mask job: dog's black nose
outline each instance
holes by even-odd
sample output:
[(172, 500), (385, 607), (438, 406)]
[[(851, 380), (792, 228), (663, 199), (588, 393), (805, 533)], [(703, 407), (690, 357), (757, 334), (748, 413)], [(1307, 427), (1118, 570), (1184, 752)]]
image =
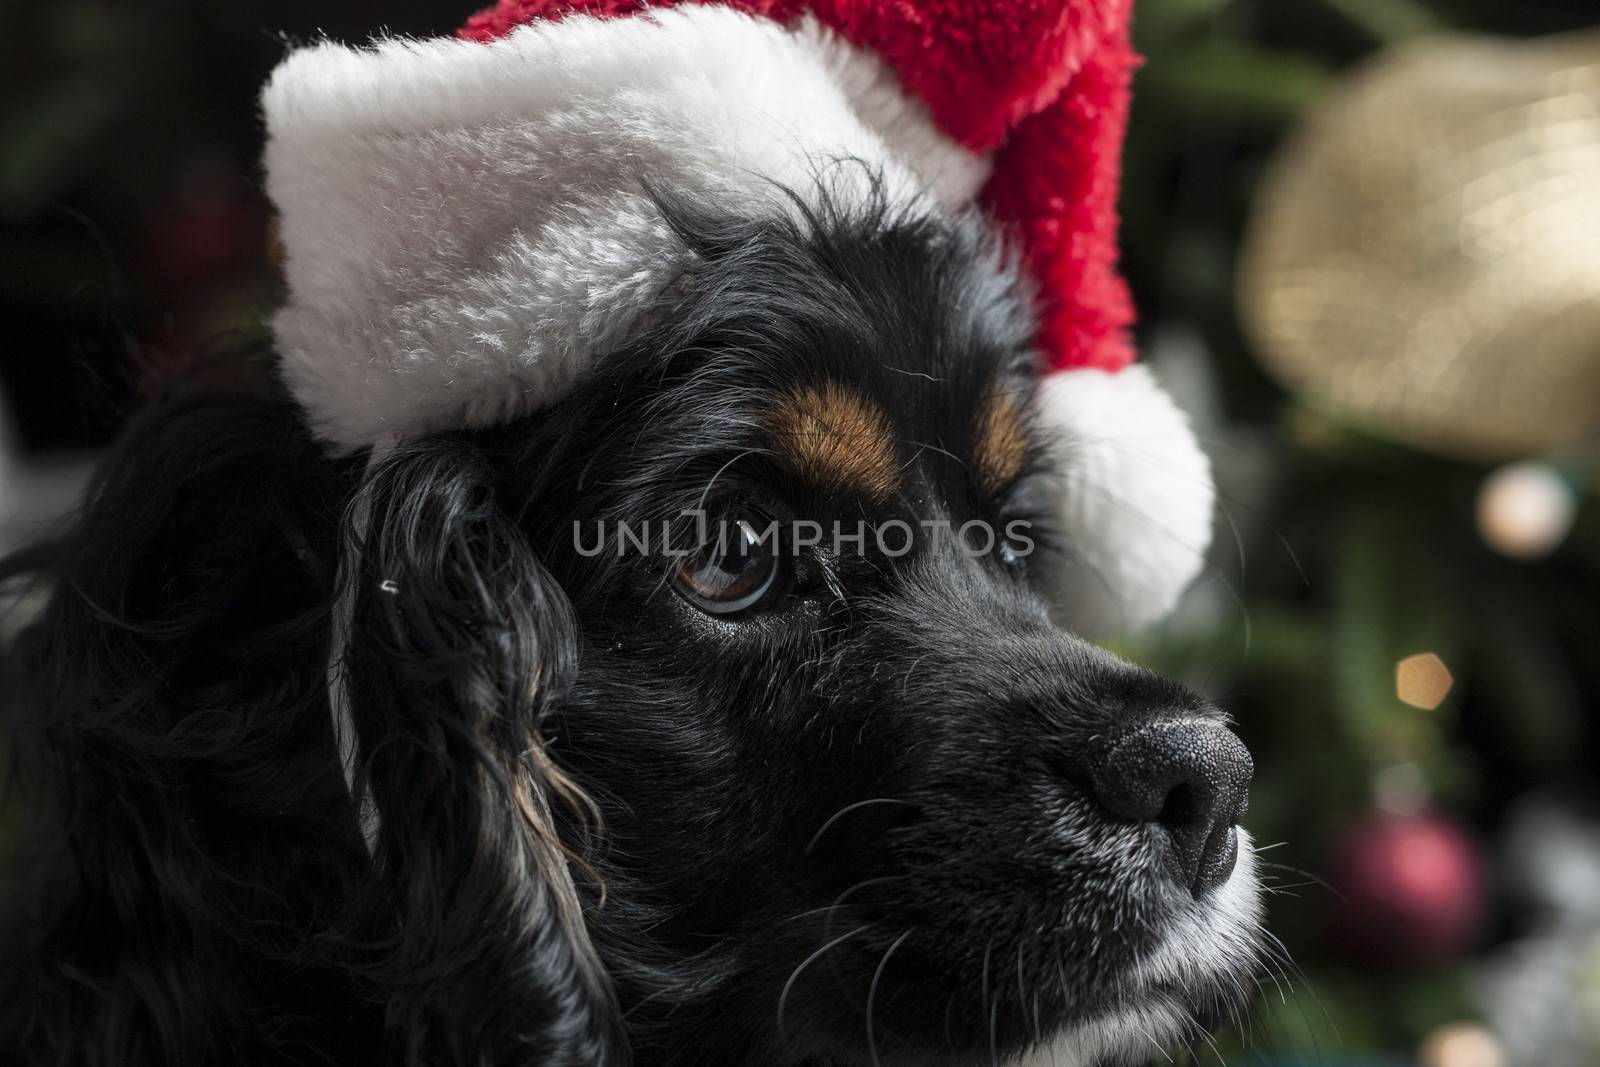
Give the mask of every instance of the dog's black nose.
[(1235, 827), (1245, 813), (1253, 763), (1248, 750), (1232, 732), (1216, 722), (1194, 719), (1157, 720), (1116, 741), (1091, 770), (1090, 777), (1097, 800), (1113, 815), (1128, 820), (1158, 823), (1168, 835), (1180, 879), (1197, 897), (1225, 882), (1236, 864), (1238, 843)]

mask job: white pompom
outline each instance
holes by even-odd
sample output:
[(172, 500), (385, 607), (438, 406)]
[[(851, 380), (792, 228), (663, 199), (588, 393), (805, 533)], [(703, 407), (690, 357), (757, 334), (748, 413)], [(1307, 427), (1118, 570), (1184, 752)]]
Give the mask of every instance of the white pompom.
[(1061, 567), (1050, 577), (1060, 621), (1086, 634), (1133, 630), (1165, 616), (1202, 567), (1212, 534), (1214, 490), (1209, 461), (1198, 445), (1186, 418), (1143, 365), (1135, 365), (1114, 373), (1088, 369), (1051, 373), (1041, 382), (1040, 409), (1043, 427), (1053, 438), (1052, 453), (1058, 474), (1054, 509), (1065, 552)]

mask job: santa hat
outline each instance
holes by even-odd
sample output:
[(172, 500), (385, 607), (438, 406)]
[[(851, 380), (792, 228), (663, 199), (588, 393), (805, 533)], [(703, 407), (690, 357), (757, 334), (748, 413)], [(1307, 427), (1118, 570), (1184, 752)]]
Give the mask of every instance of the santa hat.
[[(329, 446), (346, 452), (428, 432), (499, 422), (547, 407), (642, 325), (642, 316), (692, 253), (660, 216), (644, 182), (744, 213), (794, 211), (778, 187), (839, 199), (871, 196), (870, 168), (897, 207), (933, 212), (978, 204), (1014, 243), (1038, 290), (1042, 422), (1054, 434), (1061, 532), (1070, 558), (1056, 580), (1064, 619), (1087, 629), (1127, 629), (1163, 615), (1199, 569), (1211, 532), (1210, 469), (1181, 414), (1132, 355), (1129, 296), (1115, 269), (1115, 203), (1130, 73), (1129, 0), (757, 0), (645, 5), (634, 0), (503, 0), (472, 18), (456, 40), (384, 40), (360, 50), (326, 42), (292, 52), (265, 89), (267, 187), (277, 207), (289, 296), (273, 322), (287, 384)], [(827, 167), (842, 158), (872, 166)]]

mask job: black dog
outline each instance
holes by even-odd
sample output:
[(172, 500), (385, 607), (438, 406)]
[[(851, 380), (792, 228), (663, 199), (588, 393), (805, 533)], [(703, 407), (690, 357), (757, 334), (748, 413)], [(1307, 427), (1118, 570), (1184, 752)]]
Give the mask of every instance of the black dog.
[[(553, 410), (492, 430), (443, 434), (403, 444), (378, 461), (327, 458), (280, 389), (182, 383), (132, 424), (76, 524), (56, 543), (10, 560), (6, 576), (40, 575), (55, 591), (12, 655), (16, 747), (41, 824), (34, 886), (16, 902), (0, 1039), (27, 1064), (984, 1064), (1028, 1055), (1073, 1065), (1148, 1053), (1236, 999), (1254, 960), (1258, 889), (1240, 830), (1250, 758), (1203, 700), (1052, 625), (1037, 579), (1059, 545), (1039, 511), (1041, 441), (1031, 417), (1031, 325), (1014, 279), (976, 223), (824, 209), (797, 223), (716, 218), (678, 207), (669, 214), (698, 256), (652, 328)], [(360, 742), (351, 790), (340, 762), (326, 663), (348, 609), (338, 675)]]

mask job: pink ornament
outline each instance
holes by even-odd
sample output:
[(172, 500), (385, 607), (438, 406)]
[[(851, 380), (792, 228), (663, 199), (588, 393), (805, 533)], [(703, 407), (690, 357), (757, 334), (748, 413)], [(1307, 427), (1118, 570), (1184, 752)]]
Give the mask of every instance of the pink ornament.
[(1465, 952), (1483, 927), (1486, 910), (1486, 876), (1479, 848), (1466, 831), (1448, 817), (1435, 813), (1408, 815), (1382, 813), (1367, 817), (1349, 832), (1335, 857), (1333, 886), (1342, 897), (1336, 904), (1328, 932), (1335, 948), (1361, 963), (1386, 967), (1422, 966), (1446, 962)]

